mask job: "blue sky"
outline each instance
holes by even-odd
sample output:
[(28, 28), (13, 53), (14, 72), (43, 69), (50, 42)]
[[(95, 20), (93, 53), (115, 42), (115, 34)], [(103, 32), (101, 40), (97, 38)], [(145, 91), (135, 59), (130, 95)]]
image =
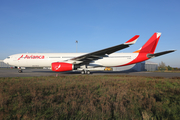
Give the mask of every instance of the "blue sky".
[(44, 53), (49, 52), (57, 53), (64, 52), (69, 53), (76, 52), (76, 45), (75, 41), (78, 40), (78, 52), (85, 53), (91, 52), (109, 47), (120, 44), (125, 42), (136, 34), (140, 36), (136, 44), (119, 52), (132, 52), (138, 49), (152, 36), (154, 32), (161, 32), (162, 35), (157, 46), (156, 52), (159, 52), (172, 49), (176, 49), (178, 51), (165, 55), (150, 60), (159, 63), (162, 61), (167, 65), (175, 67), (180, 67), (180, 52), (179, 48), (180, 44), (180, 0), (123, 0), (52, 0), (0, 0), (0, 59), (3, 59), (12, 54), (28, 52), (31, 53), (36, 53), (40, 52)]

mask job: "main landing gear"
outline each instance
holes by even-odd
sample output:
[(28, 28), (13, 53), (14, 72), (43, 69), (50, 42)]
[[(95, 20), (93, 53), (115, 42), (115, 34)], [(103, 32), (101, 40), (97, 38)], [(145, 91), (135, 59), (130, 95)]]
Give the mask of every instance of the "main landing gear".
[(90, 74), (92, 73), (88, 70), (83, 70), (82, 69), (81, 74)]

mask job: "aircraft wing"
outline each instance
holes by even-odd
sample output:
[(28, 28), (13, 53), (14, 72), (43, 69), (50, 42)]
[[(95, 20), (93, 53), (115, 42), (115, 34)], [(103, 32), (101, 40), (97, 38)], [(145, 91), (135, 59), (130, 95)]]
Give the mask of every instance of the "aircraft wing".
[(176, 51), (177, 50), (167, 50), (169, 51), (165, 51), (152, 54), (148, 54), (147, 56), (148, 58), (152, 58), (160, 56), (166, 54)]
[(135, 35), (135, 36), (131, 38), (131, 39), (126, 42), (122, 44), (111, 47), (97, 51), (90, 53), (80, 56), (70, 59), (70, 60), (75, 61), (79, 61), (79, 62), (75, 63), (77, 62), (74, 62), (74, 64), (78, 64), (79, 63), (83, 64), (87, 64), (91, 62), (92, 61), (96, 60), (101, 59), (104, 57), (109, 57), (106, 55), (108, 55), (115, 52), (123, 49), (128, 47), (136, 42), (139, 36), (140, 35)]

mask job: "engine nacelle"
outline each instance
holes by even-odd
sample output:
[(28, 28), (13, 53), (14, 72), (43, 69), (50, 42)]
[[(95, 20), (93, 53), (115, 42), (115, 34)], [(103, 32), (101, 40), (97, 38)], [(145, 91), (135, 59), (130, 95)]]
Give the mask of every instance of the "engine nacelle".
[(66, 71), (70, 71), (74, 69), (74, 65), (69, 63), (59, 62), (55, 62), (51, 64), (51, 67), (52, 71), (61, 72)]

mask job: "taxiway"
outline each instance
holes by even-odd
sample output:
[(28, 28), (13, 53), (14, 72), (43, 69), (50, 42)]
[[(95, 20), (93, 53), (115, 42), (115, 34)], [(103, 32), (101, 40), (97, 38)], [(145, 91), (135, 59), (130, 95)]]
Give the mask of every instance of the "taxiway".
[[(58, 72), (54, 72), (50, 70), (44, 69), (29, 69), (23, 70), (23, 73), (18, 73), (18, 70), (16, 69), (0, 69), (0, 77), (25, 77), (42, 76), (53, 76), (70, 75), (81, 75), (79, 71), (64, 72), (60, 73)], [(138, 76), (155, 77), (160, 77), (169, 78), (176, 77), (180, 77), (180, 73), (164, 72), (121, 72), (105, 71), (94, 71), (90, 72), (93, 73), (90, 75), (125, 75)]]

